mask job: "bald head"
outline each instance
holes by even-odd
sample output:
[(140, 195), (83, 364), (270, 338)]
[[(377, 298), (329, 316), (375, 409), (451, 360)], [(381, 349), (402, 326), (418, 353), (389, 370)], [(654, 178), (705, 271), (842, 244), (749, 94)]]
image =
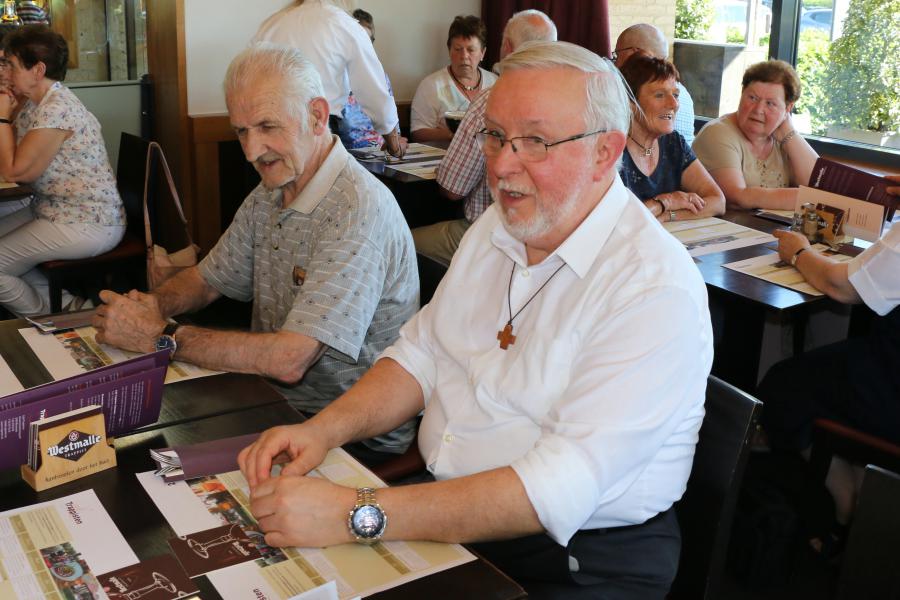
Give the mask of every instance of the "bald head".
[(639, 49), (659, 58), (666, 59), (668, 55), (668, 43), (661, 30), (651, 24), (641, 23), (630, 26), (623, 31), (618, 38), (615, 48), (617, 54), (616, 65), (621, 67), (634, 50)]
[(521, 44), (531, 41), (557, 41), (557, 29), (552, 20), (544, 13), (538, 10), (530, 9), (515, 13), (509, 20), (504, 29), (500, 52), (501, 59), (518, 48)]

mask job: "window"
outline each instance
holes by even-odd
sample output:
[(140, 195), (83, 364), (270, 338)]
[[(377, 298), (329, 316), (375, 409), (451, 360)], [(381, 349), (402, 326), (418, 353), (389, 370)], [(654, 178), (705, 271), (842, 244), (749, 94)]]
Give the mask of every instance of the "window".
[(900, 27), (900, 0), (801, 0), (799, 7), (799, 23), (796, 35), (791, 42), (796, 65), (804, 86), (803, 94), (797, 108), (798, 116), (804, 116), (804, 133), (857, 142), (883, 148), (900, 149)]
[(147, 70), (146, 45), (146, 16), (144, 0), (19, 0), (16, 4), (23, 15), (36, 8), (45, 11), (50, 21), (50, 26), (67, 40), (70, 57), (66, 83), (117, 81), (139, 79)]
[[(715, 51), (725, 55), (713, 63), (722, 65), (721, 102), (695, 103), (698, 116), (714, 117), (735, 110), (740, 77), (733, 72), (769, 56), (783, 59), (795, 65), (803, 85), (803, 91), (795, 109), (795, 120), (801, 132), (837, 142), (849, 141), (885, 155), (876, 162), (896, 162), (900, 147), (900, 18), (900, 0), (676, 0), (676, 38), (694, 40), (679, 63), (679, 45), (676, 41), (675, 60), (685, 77), (687, 87), (694, 94), (686, 73), (710, 58), (693, 58), (699, 51), (696, 46), (705, 42), (724, 47)], [(708, 93), (709, 81), (698, 82), (701, 97)]]

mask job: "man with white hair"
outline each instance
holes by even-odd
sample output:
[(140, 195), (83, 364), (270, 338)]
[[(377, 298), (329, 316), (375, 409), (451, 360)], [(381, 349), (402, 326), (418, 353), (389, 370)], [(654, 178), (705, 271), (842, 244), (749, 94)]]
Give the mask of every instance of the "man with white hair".
[[(669, 46), (663, 33), (655, 26), (645, 23), (639, 23), (626, 28), (618, 37), (612, 57), (617, 67), (621, 68), (630, 56), (638, 51), (642, 51), (654, 57), (668, 60)], [(692, 97), (680, 81), (676, 83), (680, 93), (678, 98), (679, 106), (675, 119), (675, 128), (685, 139), (688, 145), (692, 144), (694, 137), (694, 109)]]
[[(329, 109), (317, 71), (296, 49), (266, 44), (252, 46), (233, 59), (226, 76), (225, 95), (229, 117), (246, 157), (263, 179), (244, 201), (226, 232), (199, 265), (183, 271), (147, 295), (134, 290), (123, 296), (105, 290), (94, 321), (100, 341), (143, 353), (166, 348), (179, 359), (217, 370), (259, 374), (271, 378), (295, 408), (312, 415), (347, 390), (373, 363), (378, 354), (396, 339), (400, 328), (418, 308), (418, 280), (412, 240), (396, 202), (388, 190), (350, 156), (328, 128)], [(222, 295), (253, 303), (251, 332), (225, 331), (167, 323), (167, 317), (200, 309)], [(355, 449), (362, 459), (370, 462), (404, 452), (415, 434), (412, 419)]]
[[(540, 598), (664, 598), (677, 568), (681, 540), (673, 506), (685, 489), (702, 418), (706, 380), (712, 361), (712, 337), (704, 282), (683, 246), (663, 229), (621, 181), (615, 168), (624, 147), (629, 119), (627, 91), (610, 63), (583, 48), (563, 42), (535, 42), (505, 57), (485, 111), (485, 128), (479, 132), (494, 203), (469, 230), (434, 298), (401, 330), (401, 337), (351, 390), (308, 422), (268, 430), (238, 458), (251, 486), (251, 509), (272, 545), (322, 546), (355, 540), (370, 543), (380, 539), (483, 542), (475, 547)], [(418, 446), (435, 482), (375, 490), (346, 488), (303, 475), (322, 460), (327, 449), (395, 426), (424, 409)], [(291, 461), (278, 477), (269, 477), (272, 460), (285, 453)]]
[(330, 127), (334, 133), (338, 133), (343, 108), (351, 91), (359, 104), (375, 125), (375, 130), (383, 136), (385, 149), (394, 156), (402, 156), (406, 148), (406, 140), (400, 136), (397, 108), (387, 84), (384, 70), (376, 54), (368, 33), (349, 13), (347, 0), (295, 0), (295, 2), (267, 18), (256, 33), (254, 41), (270, 42), (299, 49), (313, 64), (321, 76), (324, 87), (324, 96), (330, 107)]
[[(452, 200), (464, 200), (463, 208), (464, 218), (446, 221), (413, 229), (413, 237), (417, 251), (446, 265), (449, 263), (467, 229), (492, 203), (487, 182), (484, 156), (475, 139), (475, 134), (484, 127), (483, 117), (490, 91), (489, 87), (472, 101), (451, 142), (446, 155), (439, 165), (437, 171), (437, 182), (442, 195)], [(554, 22), (541, 11), (530, 9), (513, 14), (505, 26), (500, 48), (501, 59), (527, 41), (557, 41), (557, 31)]]

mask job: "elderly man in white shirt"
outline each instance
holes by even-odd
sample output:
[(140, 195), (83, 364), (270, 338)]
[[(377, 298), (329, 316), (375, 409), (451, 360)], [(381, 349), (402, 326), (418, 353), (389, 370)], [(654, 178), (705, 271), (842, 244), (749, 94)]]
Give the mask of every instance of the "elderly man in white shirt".
[[(470, 228), (434, 298), (401, 331), (401, 337), (350, 391), (305, 424), (270, 429), (240, 454), (239, 463), (251, 486), (251, 508), (272, 545), (320, 545), (384, 539), (479, 542), (479, 550), (540, 597), (664, 598), (675, 575), (681, 540), (673, 507), (685, 488), (702, 419), (706, 379), (712, 362), (712, 338), (704, 283), (685, 249), (670, 236), (623, 185), (616, 170), (629, 122), (627, 94), (609, 62), (568, 42), (536, 42), (504, 58), (485, 112), (485, 128), (478, 133), (495, 202)], [(328, 449), (387, 429), (425, 409), (418, 443), (434, 482), (392, 488), (354, 490), (303, 475), (320, 462)], [(285, 453), (291, 461), (278, 477), (269, 477), (272, 460)]]
[(385, 147), (392, 155), (401, 156), (405, 152), (406, 140), (399, 135), (399, 120), (395, 102), (388, 88), (384, 71), (366, 31), (343, 7), (341, 0), (296, 0), (293, 4), (270, 16), (260, 27), (253, 40), (275, 43), (299, 49), (307, 59), (311, 61), (320, 75), (330, 110), (332, 131), (337, 134), (337, 125), (351, 90), (363, 110), (371, 119), (377, 132), (384, 137)]

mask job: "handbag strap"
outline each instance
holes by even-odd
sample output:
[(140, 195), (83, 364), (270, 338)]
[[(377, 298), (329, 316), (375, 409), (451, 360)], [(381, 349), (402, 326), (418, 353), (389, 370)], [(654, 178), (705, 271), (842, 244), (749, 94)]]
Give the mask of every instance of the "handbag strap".
[(184, 214), (177, 190), (163, 151), (157, 142), (153, 141), (148, 144), (145, 166), (145, 172), (143, 196), (143, 208), (144, 220), (145, 240), (148, 251), (152, 250), (153, 242), (148, 205), (148, 199), (149, 183), (151, 175), (151, 170), (152, 158), (154, 150), (158, 153), (173, 202), (185, 231), (189, 246), (193, 245), (193, 240), (188, 227), (187, 220)]

